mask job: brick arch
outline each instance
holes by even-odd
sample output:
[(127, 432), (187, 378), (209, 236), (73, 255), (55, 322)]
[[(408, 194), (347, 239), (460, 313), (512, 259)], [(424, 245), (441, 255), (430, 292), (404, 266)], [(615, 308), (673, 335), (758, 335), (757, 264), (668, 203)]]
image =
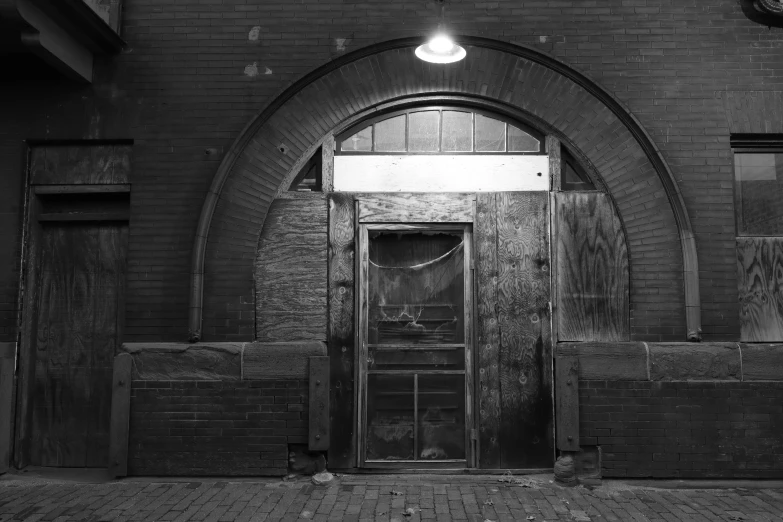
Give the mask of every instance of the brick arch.
[(244, 129), (220, 165), (205, 200), (194, 244), (191, 284), (190, 332), (192, 341), (202, 337), (202, 321), (209, 340), (250, 340), (254, 332), (253, 264), (258, 239), (269, 206), (299, 158), (313, 149), (333, 130), (393, 101), (424, 95), (464, 96), (496, 102), (530, 115), (567, 139), (595, 167), (616, 204), (627, 231), (632, 273), (632, 336), (659, 335), (673, 339), (687, 326), (688, 338), (697, 336), (700, 323), (696, 251), (687, 211), (673, 176), (647, 133), (623, 105), (589, 78), (540, 51), (480, 38), (459, 38), (469, 53), (465, 60), (447, 66), (427, 64), (415, 58), (412, 50), (422, 42), (419, 38), (396, 40), (356, 51), (317, 69), (288, 89)]

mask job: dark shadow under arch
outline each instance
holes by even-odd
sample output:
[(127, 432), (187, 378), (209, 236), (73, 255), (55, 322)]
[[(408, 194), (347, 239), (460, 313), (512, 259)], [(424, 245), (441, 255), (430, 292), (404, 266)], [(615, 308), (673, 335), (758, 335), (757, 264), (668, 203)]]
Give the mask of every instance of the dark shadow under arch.
[[(233, 312), (245, 306), (252, 311), (252, 268), (256, 242), (269, 206), (301, 156), (316, 149), (327, 134), (344, 129), (372, 113), (422, 97), (459, 98), (497, 108), (508, 114), (516, 111), (560, 137), (595, 166), (608, 193), (614, 198), (629, 234), (629, 242), (636, 245), (636, 259), (646, 259), (644, 271), (666, 273), (684, 284), (668, 292), (673, 302), (666, 306), (637, 299), (644, 311), (657, 307), (668, 313), (684, 312), (688, 338), (698, 337), (700, 318), (696, 248), (689, 217), (674, 177), (647, 132), (620, 102), (588, 77), (540, 51), (483, 38), (463, 37), (459, 41), (469, 49), (468, 60), (451, 66), (434, 66), (416, 61), (411, 50), (422, 41), (418, 37), (395, 40), (361, 49), (320, 67), (290, 87), (244, 129), (221, 163), (205, 199), (193, 247), (189, 320), (190, 340), (201, 339), (206, 280), (208, 321), (215, 326), (214, 339), (248, 339), (252, 336)], [(668, 256), (656, 264), (649, 261), (661, 252)], [(656, 223), (655, 235), (650, 230), (649, 221)]]

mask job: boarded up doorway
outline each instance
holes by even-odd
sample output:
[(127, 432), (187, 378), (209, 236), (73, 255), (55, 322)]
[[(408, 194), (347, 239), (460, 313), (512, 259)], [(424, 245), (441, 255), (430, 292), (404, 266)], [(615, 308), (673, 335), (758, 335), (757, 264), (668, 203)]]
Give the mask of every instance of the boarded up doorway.
[(113, 360), (120, 336), (125, 280), (125, 264), (128, 235), (127, 223), (61, 223), (43, 224), (40, 233), (39, 267), (37, 271), (34, 348), (35, 362), (32, 392), (32, 413), (30, 451), (30, 465), (69, 467), (106, 467), (108, 463), (109, 425), (112, 391)]
[(80, 142), (35, 146), (31, 148), (29, 218), (29, 242), (26, 256), (24, 310), (20, 351), (15, 465), (20, 468), (29, 465), (56, 467), (107, 467), (109, 463), (109, 436), (114, 358), (122, 336), (130, 206), (130, 144)]

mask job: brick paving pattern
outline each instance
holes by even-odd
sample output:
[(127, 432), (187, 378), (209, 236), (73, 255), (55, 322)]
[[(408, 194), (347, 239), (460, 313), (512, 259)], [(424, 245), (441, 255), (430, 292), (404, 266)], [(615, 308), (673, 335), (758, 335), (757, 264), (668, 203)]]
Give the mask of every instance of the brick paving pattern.
[(73, 483), (46, 483), (15, 480), (0, 480), (0, 521), (198, 521), (211, 522), (244, 521), (422, 521), (625, 521), (640, 522), (783, 521), (783, 489), (658, 489), (638, 487), (563, 488), (542, 479), (503, 480), (496, 477), (438, 477), (433, 480), (410, 476), (342, 476), (331, 486), (315, 486), (304, 479), (288, 482), (256, 480), (239, 482), (210, 480), (186, 481), (130, 480), (97, 484)]

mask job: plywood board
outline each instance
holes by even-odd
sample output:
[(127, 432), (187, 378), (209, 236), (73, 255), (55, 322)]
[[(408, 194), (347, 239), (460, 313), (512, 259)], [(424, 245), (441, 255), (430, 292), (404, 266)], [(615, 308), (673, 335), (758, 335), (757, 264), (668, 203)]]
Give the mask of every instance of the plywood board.
[(557, 209), (556, 214), (557, 227), (556, 270), (558, 298), (558, 341), (628, 341), (630, 333), (629, 318), (629, 267), (627, 246), (623, 229), (609, 197), (600, 193), (561, 192), (556, 194)]
[(473, 207), (476, 195), (470, 194), (436, 194), (408, 193), (406, 194), (395, 194), (358, 196), (359, 222), (364, 223), (377, 223), (381, 222), (400, 223), (471, 223), (473, 219)]
[(546, 155), (483, 155), (337, 155), (334, 159), (334, 189), (338, 191), (355, 192), (465, 192), (524, 191), (549, 191), (549, 161)]
[(256, 333), (258, 341), (271, 342), (281, 342), (315, 340), (323, 342), (326, 338), (327, 300), (327, 208), (325, 198), (315, 199), (299, 199), (275, 200), (270, 208), (261, 233), (256, 261)]
[(783, 273), (783, 238), (761, 237), (738, 237), (737, 242), (737, 265), (740, 314), (741, 340), (745, 342), (783, 342), (783, 286), (780, 281)]
[(92, 225), (88, 226), (48, 226), (41, 229), (41, 253), (37, 285), (35, 354), (32, 400), (32, 437), (30, 451), (31, 463), (45, 466), (86, 467), (105, 467), (108, 461), (109, 443), (109, 424), (113, 359), (121, 332), (125, 278), (125, 260), (128, 237), (127, 225)]
[(501, 417), (500, 402), (499, 357), (500, 342), (497, 312), (497, 217), (494, 193), (477, 194), (476, 209), (476, 221), (474, 226), (475, 248), (476, 257), (475, 264), (477, 314), (477, 338), (478, 384), (477, 394), (479, 431), (479, 467), (487, 469), (495, 469), (500, 467), (500, 425)]
[(347, 468), (355, 466), (354, 413), (354, 387), (355, 325), (354, 308), (355, 234), (355, 208), (353, 195), (344, 193), (329, 195), (328, 276), (328, 296), (329, 308), (327, 337), (331, 384), (330, 393), (330, 437), (329, 456), (330, 466), (334, 468)]
[(562, 451), (579, 451), (579, 396), (578, 392), (579, 384), (578, 370), (579, 360), (577, 356), (565, 356), (556, 358), (556, 376), (557, 420), (556, 424), (557, 430), (557, 448)]
[(552, 466), (554, 453), (552, 393), (551, 342), (549, 312), (550, 290), (548, 228), (548, 193), (544, 192), (497, 193), (497, 308), (500, 333), (501, 468), (527, 468)]
[(36, 185), (45, 184), (121, 184), (130, 182), (131, 160), (132, 145), (55, 145), (34, 147), (32, 154), (31, 183)]
[(309, 451), (325, 451), (329, 449), (330, 444), (329, 421), (329, 391), (330, 387), (329, 378), (329, 356), (319, 356), (310, 358), (309, 365), (309, 394), (308, 445)]

